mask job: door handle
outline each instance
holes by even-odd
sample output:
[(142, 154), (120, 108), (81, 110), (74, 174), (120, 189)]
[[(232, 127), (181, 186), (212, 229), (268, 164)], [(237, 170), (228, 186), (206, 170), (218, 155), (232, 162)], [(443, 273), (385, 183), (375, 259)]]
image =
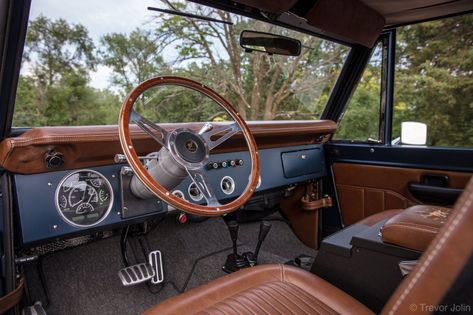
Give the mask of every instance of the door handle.
[(463, 191), (463, 189), (452, 188), (429, 185), (413, 182), (408, 183), (408, 188), (411, 194), (417, 199), (425, 203), (431, 204), (444, 205), (453, 205), (457, 199)]

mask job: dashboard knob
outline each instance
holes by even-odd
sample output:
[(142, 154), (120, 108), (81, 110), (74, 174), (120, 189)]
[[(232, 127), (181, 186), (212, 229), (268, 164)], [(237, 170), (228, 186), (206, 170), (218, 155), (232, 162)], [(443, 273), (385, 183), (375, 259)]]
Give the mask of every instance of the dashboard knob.
[(224, 162), (221, 163), (221, 164), (223, 168), (227, 168), (228, 167), (228, 163), (224, 161)]
[(241, 159), (238, 160), (238, 165), (241, 166), (244, 164), (244, 161)]

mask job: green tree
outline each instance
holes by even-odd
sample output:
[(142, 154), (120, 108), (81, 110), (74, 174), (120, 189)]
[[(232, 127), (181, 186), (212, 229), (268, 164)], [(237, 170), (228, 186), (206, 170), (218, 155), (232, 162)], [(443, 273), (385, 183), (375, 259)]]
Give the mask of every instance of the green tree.
[(111, 83), (120, 89), (123, 97), (126, 94), (139, 83), (144, 81), (152, 77), (169, 73), (170, 70), (164, 62), (162, 57), (163, 49), (167, 47), (167, 42), (161, 37), (153, 37), (151, 32), (140, 29), (136, 29), (128, 35), (115, 33), (106, 35), (101, 38), (102, 47), (100, 51), (101, 60), (103, 64), (111, 68), (113, 72)]
[(89, 80), (89, 71), (95, 68), (97, 61), (94, 51), (95, 47), (85, 27), (79, 24), (73, 25), (62, 19), (53, 21), (41, 16), (30, 22), (25, 49), (26, 73), (20, 76), (14, 116), (14, 126), (82, 125), (87, 124), (102, 124), (111, 121), (109, 111), (118, 112), (119, 104), (117, 97), (107, 91), (100, 91), (88, 86)]
[(40, 16), (29, 23), (26, 41), (24, 59), (32, 64), (32, 74), (39, 86), (44, 87), (50, 86), (61, 79), (61, 75), (66, 72), (75, 72), (84, 70), (86, 68), (94, 70), (97, 62), (94, 51), (95, 47), (93, 41), (88, 35), (88, 31), (83, 25), (77, 24), (70, 24), (63, 19), (52, 21), (44, 16)]
[(400, 126), (402, 121), (418, 121), (428, 124), (428, 145), (437, 146), (473, 147), (473, 80), (473, 15), (463, 16), (445, 19), (404, 27), (398, 30), (397, 60), (395, 94), (393, 136), (400, 136)]
[(366, 142), (368, 139), (379, 140), (379, 119), (381, 95), (380, 96), (382, 54), (381, 43), (378, 43), (375, 49), (359, 83), (348, 105), (340, 123), (339, 127), (334, 135), (334, 139), (361, 141)]
[[(204, 16), (214, 16), (233, 25), (215, 23), (191, 18), (161, 14), (156, 17), (160, 26), (156, 32), (179, 38), (175, 47), (179, 53), (178, 62), (194, 60), (205, 67), (205, 72), (194, 72), (187, 74), (215, 88), (233, 102), (241, 115), (249, 119), (289, 119), (297, 117), (317, 118), (322, 108), (317, 101), (330, 91), (329, 83), (334, 82), (347, 51), (345, 47), (316, 38), (258, 21), (252, 20), (223, 11), (193, 4), (168, 2), (170, 8), (188, 11)], [(267, 32), (279, 33), (300, 39), (303, 43), (305, 48), (300, 56), (292, 57), (269, 56), (261, 53), (247, 53), (238, 45), (240, 31), (247, 28)], [(302, 102), (301, 98), (305, 94), (306, 99)]]

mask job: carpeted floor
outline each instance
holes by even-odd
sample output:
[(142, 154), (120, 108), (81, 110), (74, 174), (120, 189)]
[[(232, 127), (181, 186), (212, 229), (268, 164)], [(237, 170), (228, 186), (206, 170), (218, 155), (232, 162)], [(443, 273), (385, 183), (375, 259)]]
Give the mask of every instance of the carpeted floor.
[[(221, 250), (232, 246), (226, 225), (221, 218), (212, 218), (200, 223), (178, 224), (170, 216), (147, 236), (152, 249), (159, 249), (163, 255), (165, 286), (158, 294), (150, 293), (145, 283), (131, 287), (123, 287), (117, 275), (118, 270), (123, 267), (120, 252), (119, 237), (113, 237), (49, 255), (43, 258), (43, 267), (50, 298), (50, 304), (47, 309), (47, 314), (138, 314), (169, 297), (178, 294), (176, 288), (181, 290), (189, 279), (186, 289), (193, 288), (226, 274), (220, 269), (230, 250)], [(296, 237), (286, 223), (279, 221), (272, 221), (272, 228), (261, 249), (259, 263), (284, 263), (301, 254), (315, 256), (315, 251), (302, 244)], [(239, 243), (239, 252), (254, 250), (258, 234), (259, 223), (240, 224)], [(32, 299), (40, 299), (37, 274), (33, 269), (27, 272)], [(196, 262), (192, 275), (191, 271), (196, 259), (217, 251), (221, 251)]]

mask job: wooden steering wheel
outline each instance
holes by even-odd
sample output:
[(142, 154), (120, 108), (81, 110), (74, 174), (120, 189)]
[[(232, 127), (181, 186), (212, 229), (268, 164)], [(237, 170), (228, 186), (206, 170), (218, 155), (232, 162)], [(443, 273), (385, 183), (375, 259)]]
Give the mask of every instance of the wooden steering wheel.
[[(228, 101), (207, 86), (189, 79), (173, 76), (154, 77), (141, 83), (131, 91), (125, 99), (119, 115), (119, 135), (122, 148), (129, 164), (140, 181), (157, 197), (176, 208), (196, 215), (213, 216), (222, 215), (236, 210), (246, 203), (252, 195), (256, 188), (259, 176), (260, 167), (256, 143), (246, 123), (239, 113), (235, 111)], [(151, 87), (170, 85), (185, 87), (200, 92), (214, 101), (224, 109), (232, 118), (235, 122), (210, 129), (206, 133), (184, 128), (169, 131), (154, 123), (142, 116), (133, 109), (136, 100)], [(220, 204), (207, 178), (205, 170), (211, 150), (225, 141), (238, 132), (242, 133), (248, 146), (251, 163), (251, 171), (249, 181), (244, 191), (237, 199), (225, 204)], [(150, 174), (145, 166), (140, 161), (131, 139), (129, 125), (131, 120), (153, 139), (161, 145), (161, 150), (168, 150), (174, 165), (185, 170), (206, 201), (207, 205), (194, 204), (176, 196), (163, 186)]]

